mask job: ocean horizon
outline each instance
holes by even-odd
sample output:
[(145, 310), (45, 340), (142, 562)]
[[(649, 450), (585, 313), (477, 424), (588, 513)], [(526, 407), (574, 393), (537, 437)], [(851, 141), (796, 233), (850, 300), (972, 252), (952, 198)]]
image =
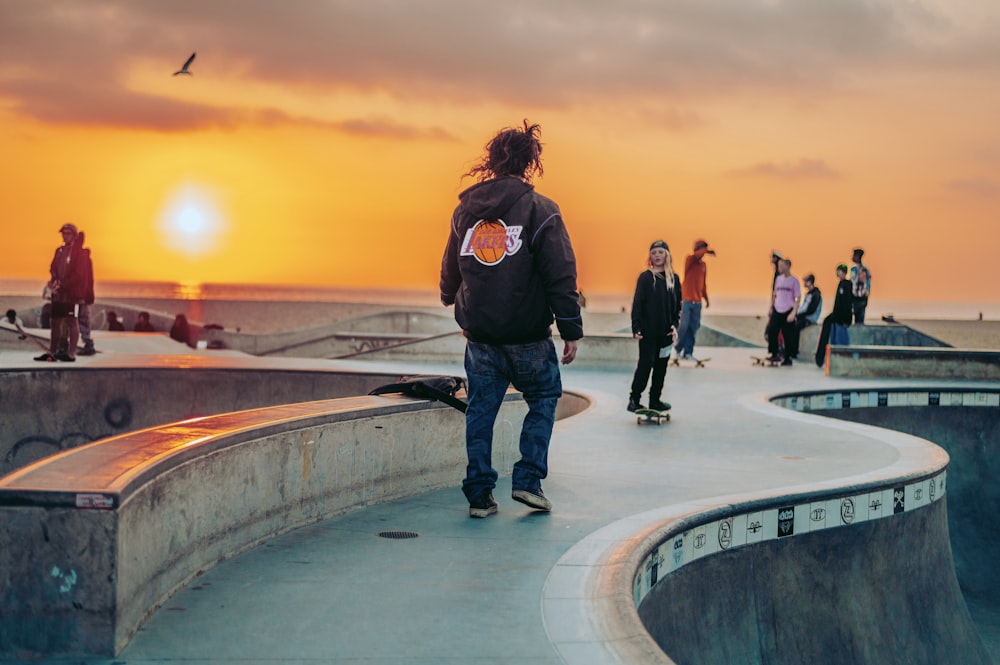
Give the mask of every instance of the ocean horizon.
[[(120, 299), (179, 300), (186, 301), (298, 302), (359, 303), (393, 305), (400, 304), (423, 307), (440, 307), (438, 290), (433, 288), (403, 288), (319, 285), (282, 285), (205, 283), (201, 284), (148, 281), (100, 281), (95, 286), (98, 302)], [(962, 320), (1000, 320), (1000, 302), (887, 300), (873, 298), (868, 307), (869, 318), (875, 319), (890, 314), (896, 318)], [(766, 314), (769, 299), (765, 294), (760, 296), (718, 295), (712, 298), (713, 306), (702, 311), (704, 315), (761, 316)], [(632, 293), (586, 292), (587, 310), (595, 312), (616, 312), (629, 311)], [(44, 280), (0, 278), (0, 296), (25, 297), (38, 296), (40, 306)], [(824, 312), (828, 312), (832, 302), (824, 298)]]

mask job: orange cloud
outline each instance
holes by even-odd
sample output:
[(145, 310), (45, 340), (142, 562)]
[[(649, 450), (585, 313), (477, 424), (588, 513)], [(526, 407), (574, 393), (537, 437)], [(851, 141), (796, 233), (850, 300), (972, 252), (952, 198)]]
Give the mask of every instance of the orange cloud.
[(841, 178), (841, 174), (822, 160), (812, 159), (801, 159), (796, 162), (777, 163), (769, 162), (762, 162), (749, 167), (729, 171), (730, 175), (740, 177), (759, 177), (793, 181), (797, 180), (836, 179)]

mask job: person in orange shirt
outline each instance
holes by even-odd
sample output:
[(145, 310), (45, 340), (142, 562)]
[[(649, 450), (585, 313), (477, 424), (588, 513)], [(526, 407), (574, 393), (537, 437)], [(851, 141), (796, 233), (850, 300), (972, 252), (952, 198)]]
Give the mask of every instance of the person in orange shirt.
[(703, 259), (706, 254), (714, 256), (715, 252), (704, 239), (699, 239), (694, 244), (693, 253), (686, 257), (682, 290), (683, 299), (676, 351), (676, 356), (685, 359), (692, 359), (697, 332), (701, 324), (702, 300), (706, 309), (711, 305), (707, 289), (707, 266)]

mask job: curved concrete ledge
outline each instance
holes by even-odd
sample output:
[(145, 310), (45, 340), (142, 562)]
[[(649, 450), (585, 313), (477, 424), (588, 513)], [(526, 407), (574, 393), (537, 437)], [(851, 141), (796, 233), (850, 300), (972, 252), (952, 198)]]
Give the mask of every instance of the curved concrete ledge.
[(673, 663), (668, 653), (685, 663), (754, 662), (794, 663), (989, 662), (955, 580), (945, 512), (948, 456), (940, 447), (910, 435), (802, 414), (755, 397), (743, 400), (744, 405), (777, 418), (807, 420), (810, 425), (841, 430), (845, 436), (864, 436), (899, 452), (896, 461), (866, 473), (810, 486), (788, 486), (761, 493), (716, 497), (646, 512), (601, 528), (570, 549), (550, 572), (543, 594), (543, 614), (551, 641), (566, 663)]
[(334, 371), (327, 368), (296, 369), (260, 366), (268, 361), (251, 359), (247, 362), (227, 358), (213, 366), (210, 358), (142, 356), (136, 364), (110, 367), (43, 368), (0, 371), (0, 383), (3, 387), (3, 417), (0, 421), (0, 476), (47, 456), (103, 438), (188, 418), (277, 405), (368, 394), (372, 388), (398, 380), (400, 373)]
[[(53, 456), (0, 478), (0, 657), (111, 656), (119, 652), (150, 613), (179, 587), (217, 562), (298, 526), (367, 505), (455, 484), (464, 475), (464, 418), (458, 411), (436, 403), (399, 397), (359, 397), (288, 405), (193, 419), (113, 437)], [(526, 407), (518, 394), (511, 393), (501, 410), (494, 434), (494, 465), (507, 475), (518, 455), (518, 432)], [(587, 400), (567, 393), (562, 415), (584, 408)]]

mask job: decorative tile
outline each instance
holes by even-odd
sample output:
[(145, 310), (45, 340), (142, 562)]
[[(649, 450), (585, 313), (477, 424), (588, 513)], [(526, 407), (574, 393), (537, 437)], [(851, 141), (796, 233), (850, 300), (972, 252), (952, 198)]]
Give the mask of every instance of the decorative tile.
[(676, 536), (670, 541), (667, 552), (663, 552), (665, 560), (666, 573), (673, 572), (683, 566), (685, 562), (684, 553), (684, 544), (685, 540), (684, 533)]
[(751, 544), (760, 543), (764, 538), (764, 518), (762, 512), (755, 512), (746, 514), (745, 530), (746, 544)]
[(711, 541), (709, 537), (709, 525), (702, 525), (691, 530), (685, 533), (686, 544), (690, 547), (690, 551), (686, 555), (686, 561), (695, 561), (714, 552), (710, 550)]
[(906, 498), (905, 496), (907, 510), (911, 510), (926, 506), (930, 503), (929, 496), (929, 480), (925, 480), (906, 486)]
[[(827, 528), (830, 502), (826, 501), (808, 503), (796, 507), (796, 519), (798, 523), (800, 519), (800, 508), (803, 518), (800, 523), (806, 527), (799, 532), (810, 532), (822, 530)], [(830, 527), (838, 526), (835, 521), (831, 520)], [(839, 502), (837, 506), (839, 510)]]
[[(730, 549), (734, 549), (748, 544), (748, 514), (743, 514), (735, 515), (732, 519), (732, 532), (731, 545)], [(720, 533), (720, 544), (722, 543)]]

